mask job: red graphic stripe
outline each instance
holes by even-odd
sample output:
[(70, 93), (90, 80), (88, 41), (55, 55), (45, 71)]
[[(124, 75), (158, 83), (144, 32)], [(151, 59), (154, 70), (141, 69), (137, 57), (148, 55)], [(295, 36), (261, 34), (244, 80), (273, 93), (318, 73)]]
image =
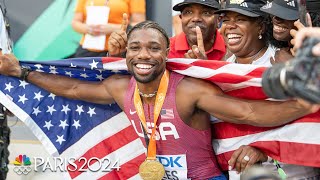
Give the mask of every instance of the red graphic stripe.
[(115, 170), (103, 176), (104, 177), (99, 178), (99, 180), (105, 180), (109, 179), (116, 180), (128, 179), (136, 175), (139, 171), (139, 167), (141, 163), (145, 160), (146, 156), (143, 154), (135, 158), (120, 166), (120, 171), (115, 171)]

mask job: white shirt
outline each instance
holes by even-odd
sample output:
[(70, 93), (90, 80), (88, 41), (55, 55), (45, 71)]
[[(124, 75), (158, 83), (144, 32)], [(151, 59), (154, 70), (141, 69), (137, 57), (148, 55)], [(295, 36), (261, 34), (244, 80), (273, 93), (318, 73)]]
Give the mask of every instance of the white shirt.
[[(254, 65), (261, 65), (269, 67), (273, 66), (272, 65), (270, 62), (270, 58), (273, 57), (274, 57), (275, 53), (275, 48), (274, 48), (270, 46), (269, 46), (265, 53), (264, 52), (263, 56), (256, 60), (251, 63)], [(235, 63), (236, 61), (236, 56), (234, 55), (231, 56), (225, 61)]]

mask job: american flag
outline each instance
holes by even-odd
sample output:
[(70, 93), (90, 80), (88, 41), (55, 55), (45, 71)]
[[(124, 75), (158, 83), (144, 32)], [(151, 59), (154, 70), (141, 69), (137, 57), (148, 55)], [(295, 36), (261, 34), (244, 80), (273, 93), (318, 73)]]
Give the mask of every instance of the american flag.
[[(98, 157), (102, 159), (106, 157), (113, 161), (120, 160), (120, 170), (108, 172), (69, 172), (68, 176), (72, 179), (140, 179), (138, 172), (139, 165), (145, 158), (145, 150), (141, 142), (135, 133), (129, 121), (116, 104), (105, 105), (105, 106), (67, 99), (57, 96), (26, 82), (10, 77), (0, 76), (0, 101), (29, 127), (53, 156), (82, 158)], [(215, 141), (214, 145), (218, 160), (223, 169), (227, 170), (227, 162), (230, 158), (233, 151), (244, 144), (250, 144), (259, 147), (271, 157), (286, 163), (315, 166), (320, 166), (320, 158), (315, 158), (320, 152), (320, 136), (319, 113), (315, 113), (292, 123), (278, 128), (260, 128), (244, 125), (236, 125), (222, 122), (214, 124)], [(266, 68), (252, 65), (230, 64), (225, 62), (184, 59), (169, 59), (167, 63), (168, 69), (186, 75), (211, 81), (217, 84), (227, 93), (233, 96), (251, 99), (266, 99), (261, 87), (261, 75)], [(31, 67), (33, 70), (72, 77), (92, 81), (100, 81), (109, 76), (116, 73), (127, 73), (125, 59), (109, 58), (84, 58), (43, 62), (21, 62), (22, 65)], [(170, 110), (164, 114), (170, 117)]]
[[(0, 76), (0, 103), (4, 105), (29, 127), (51, 155), (64, 158), (77, 158), (75, 162), (79, 169), (82, 165), (84, 161), (77, 161), (81, 158), (88, 160), (92, 157), (99, 158), (105, 162), (110, 161), (110, 167), (118, 161), (120, 168), (119, 172), (115, 169), (109, 172), (89, 172), (70, 171), (65, 175), (70, 179), (139, 179), (138, 171), (139, 164), (145, 160), (145, 150), (141, 141), (136, 134), (126, 116), (116, 104), (102, 105), (94, 104), (76, 100), (72, 100), (57, 96), (38, 87), (18, 79), (4, 76)], [(43, 62), (21, 62), (21, 65), (29, 67), (34, 70), (53, 74), (57, 74), (90, 81), (101, 81), (105, 78), (116, 73), (128, 73), (125, 71), (104, 71), (101, 58), (88, 58), (86, 59), (78, 59)], [(97, 161), (90, 164), (91, 169), (97, 169), (99, 165)], [(75, 167), (69, 165), (72, 170)], [(84, 169), (89, 169), (86, 165)]]
[[(228, 163), (234, 151), (242, 145), (250, 145), (258, 148), (274, 159), (284, 163), (307, 166), (320, 167), (320, 159), (316, 158), (320, 152), (320, 123), (320, 111), (304, 117), (283, 126), (270, 128), (268, 127), (256, 127), (248, 125), (241, 125), (218, 121), (213, 124), (212, 129), (214, 141), (213, 145), (220, 167), (227, 172), (228, 169)], [(263, 73), (266, 68), (261, 66), (242, 64), (231, 64), (219, 61), (208, 61), (188, 59), (171, 59), (167, 65), (168, 68), (182, 74), (211, 81), (216, 84), (229, 95), (246, 99), (268, 99), (261, 88), (261, 78)]]

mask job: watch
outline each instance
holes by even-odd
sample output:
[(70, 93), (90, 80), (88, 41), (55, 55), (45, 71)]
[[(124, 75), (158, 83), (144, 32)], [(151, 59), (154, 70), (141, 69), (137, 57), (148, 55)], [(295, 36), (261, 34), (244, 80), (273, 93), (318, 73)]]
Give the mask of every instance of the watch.
[(21, 67), (21, 73), (19, 79), (24, 80), (22, 81), (27, 81), (27, 77), (32, 70), (28, 67)]

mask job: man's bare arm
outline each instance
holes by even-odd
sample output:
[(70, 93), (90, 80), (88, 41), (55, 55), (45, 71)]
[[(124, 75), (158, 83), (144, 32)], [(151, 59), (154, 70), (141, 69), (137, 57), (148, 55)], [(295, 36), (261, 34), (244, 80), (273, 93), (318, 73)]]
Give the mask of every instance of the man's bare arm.
[[(116, 82), (115, 77), (108, 78), (102, 82), (96, 83), (95, 82), (83, 81), (59, 75), (54, 75), (33, 71), (28, 74), (27, 81), (53, 93), (58, 96), (62, 96), (68, 98), (82, 100), (95, 103), (104, 104), (111, 103), (115, 101), (111, 94), (111, 86), (116, 86), (115, 83)], [(19, 77), (21, 73), (21, 68), (18, 62), (14, 56), (10, 55), (5, 55), (0, 57), (0, 73), (4, 75), (10, 76)]]
[(98, 82), (82, 81), (74, 78), (64, 77), (66, 76), (55, 75), (31, 71), (27, 79), (29, 82), (47, 90), (48, 91), (53, 93), (58, 96), (66, 97), (72, 99), (83, 100), (89, 102), (101, 104), (106, 104), (114, 102), (113, 98), (109, 92), (107, 88), (108, 84), (110, 85), (111, 80), (107, 79), (102, 82)]
[(258, 126), (276, 126), (284, 124), (301, 117), (311, 113), (310, 108), (303, 105), (296, 101), (276, 102), (267, 101), (261, 100), (247, 100), (235, 98), (224, 94), (218, 87), (206, 82), (199, 80), (192, 79), (189, 83), (189, 87), (198, 87), (196, 88), (192, 88), (193, 94), (187, 95), (194, 100), (195, 104), (195, 108), (201, 109), (225, 121), (235, 123), (242, 124), (246, 124)]

